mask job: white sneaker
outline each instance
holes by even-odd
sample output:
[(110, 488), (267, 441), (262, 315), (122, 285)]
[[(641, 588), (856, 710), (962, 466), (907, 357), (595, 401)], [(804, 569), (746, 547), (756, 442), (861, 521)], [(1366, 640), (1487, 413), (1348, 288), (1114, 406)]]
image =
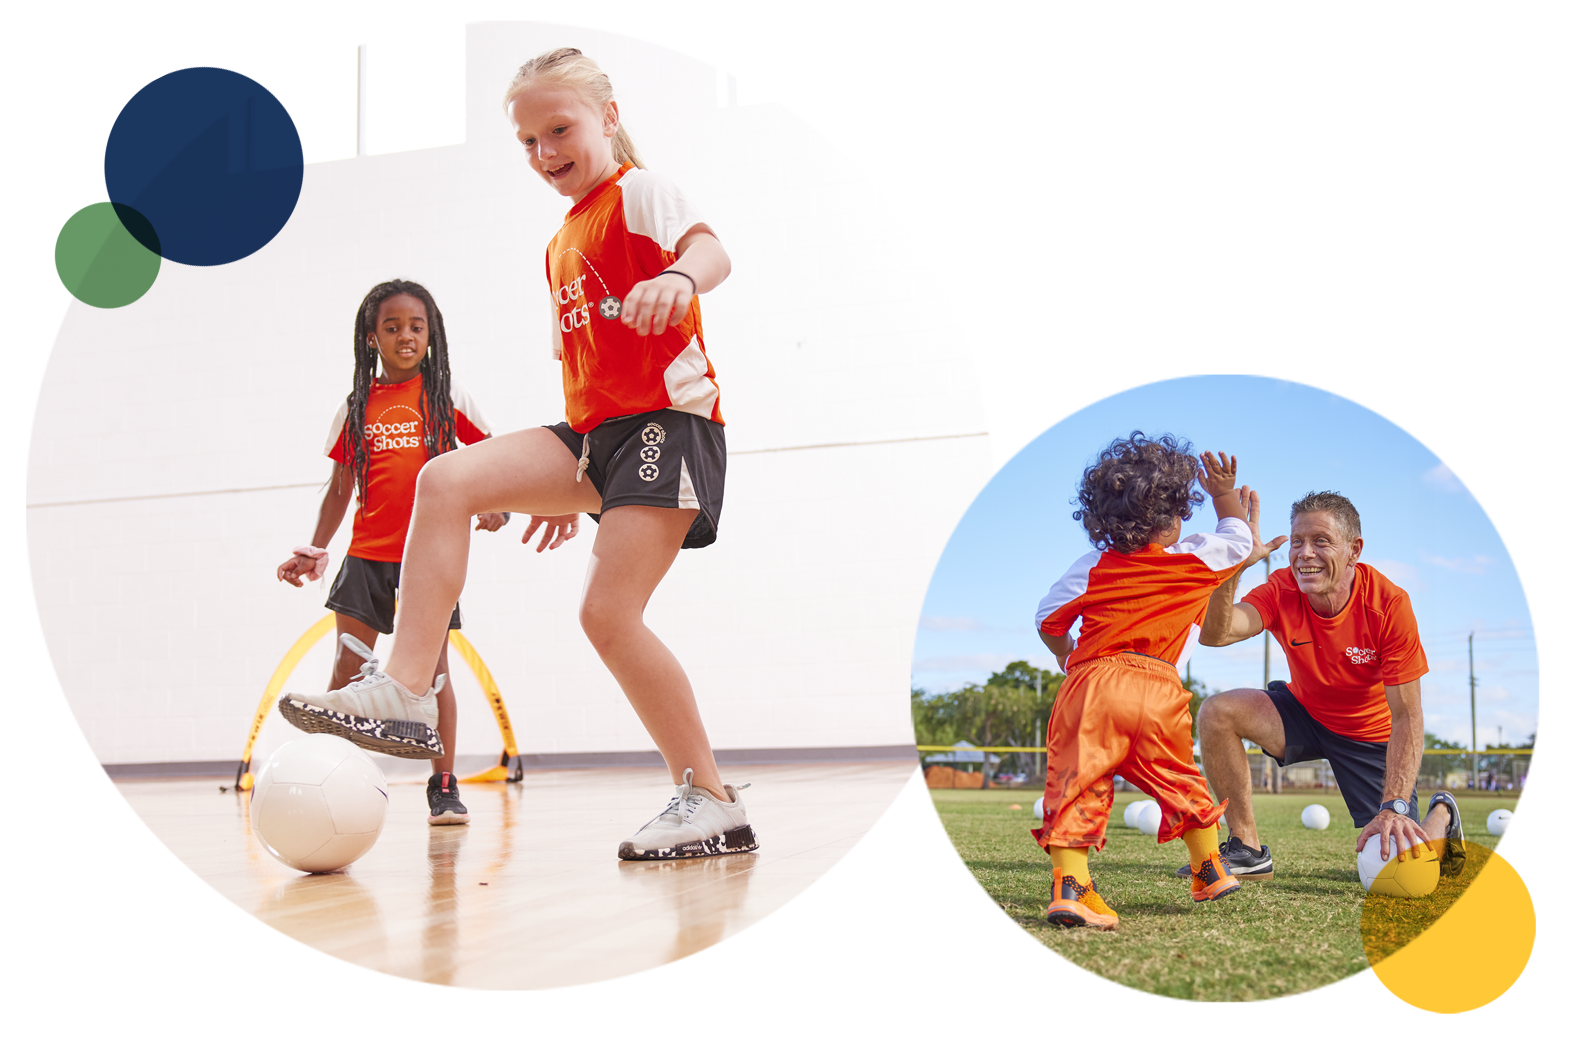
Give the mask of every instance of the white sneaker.
[(287, 693), (278, 702), (279, 711), (287, 721), (308, 733), (326, 733), (341, 736), (367, 750), (407, 758), (430, 758), (444, 753), (435, 728), (438, 719), (437, 692), (446, 679), (441, 675), (424, 696), (418, 696), (378, 670), (378, 661), (364, 644), (349, 634), (343, 634), (339, 642), (364, 658), (360, 673), (343, 688), (320, 694)]
[(685, 769), (683, 782), (662, 813), (642, 827), (632, 838), (620, 844), (618, 854), (621, 860), (664, 860), (751, 851), (758, 847), (738, 792), (750, 785), (724, 785), (728, 799), (719, 799), (703, 788), (694, 788), (692, 769)]

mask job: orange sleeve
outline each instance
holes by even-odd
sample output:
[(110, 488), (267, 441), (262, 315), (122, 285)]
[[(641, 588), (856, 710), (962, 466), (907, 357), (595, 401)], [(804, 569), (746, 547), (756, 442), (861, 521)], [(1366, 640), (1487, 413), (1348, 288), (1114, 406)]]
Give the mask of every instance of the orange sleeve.
[(1272, 633), (1278, 622), (1278, 601), (1272, 582), (1259, 585), (1251, 590), (1242, 600), (1258, 611), (1265, 630)]
[(1381, 643), (1380, 664), (1382, 680), (1386, 686), (1394, 686), (1419, 679), (1428, 672), (1425, 653), (1421, 644), (1416, 620), (1406, 591), (1396, 588), (1385, 607)]

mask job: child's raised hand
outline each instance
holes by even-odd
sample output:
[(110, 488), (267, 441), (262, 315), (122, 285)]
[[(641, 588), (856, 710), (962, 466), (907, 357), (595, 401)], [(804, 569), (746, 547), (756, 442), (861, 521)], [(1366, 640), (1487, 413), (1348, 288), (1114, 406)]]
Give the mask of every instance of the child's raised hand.
[(476, 522), (475, 531), (481, 531), (496, 532), (505, 524), (507, 519), (503, 513), (497, 512), (488, 512), (476, 515)]
[(1210, 497), (1221, 497), (1234, 490), (1237, 467), (1237, 459), (1222, 452), (1216, 454), (1205, 450), (1201, 459), (1202, 465), (1198, 477), (1201, 486)]
[(694, 296), (695, 284), (689, 277), (678, 273), (665, 273), (635, 285), (624, 298), (620, 320), (641, 336), (662, 334), (670, 323), (674, 323), (684, 317)]
[(538, 529), (542, 529), (542, 536), (536, 548), (537, 553), (556, 548), (577, 535), (579, 530), (579, 514), (548, 516), (532, 515), (527, 528), (521, 538), (522, 544), (528, 544)]

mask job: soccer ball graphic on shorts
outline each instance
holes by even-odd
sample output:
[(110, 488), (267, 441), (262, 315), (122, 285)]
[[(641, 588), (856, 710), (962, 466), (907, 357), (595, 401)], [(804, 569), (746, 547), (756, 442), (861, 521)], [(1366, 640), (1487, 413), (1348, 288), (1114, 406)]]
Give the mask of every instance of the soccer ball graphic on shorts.
[(257, 776), (250, 801), (250, 816), (253, 832), (269, 853), (286, 865), (307, 872), (326, 872), (343, 868), (366, 853), (376, 841), (383, 827), (387, 808), (387, 785), (383, 774), (367, 754), (344, 738), (316, 733), (279, 748)]
[(1358, 874), (1368, 894), (1409, 898), (1419, 898), (1432, 894), (1437, 887), (1440, 875), (1440, 865), (1438, 855), (1426, 845), (1421, 847), (1422, 855), (1416, 859), (1411, 858), (1408, 851), (1404, 860), (1393, 853), (1387, 862), (1382, 859), (1380, 851), (1381, 836), (1373, 835), (1367, 842), (1357, 857)]
[(1497, 809), (1490, 813), (1486, 820), (1486, 829), (1489, 834), (1495, 836), (1502, 836), (1507, 829), (1513, 815), (1512, 811), (1505, 809)]

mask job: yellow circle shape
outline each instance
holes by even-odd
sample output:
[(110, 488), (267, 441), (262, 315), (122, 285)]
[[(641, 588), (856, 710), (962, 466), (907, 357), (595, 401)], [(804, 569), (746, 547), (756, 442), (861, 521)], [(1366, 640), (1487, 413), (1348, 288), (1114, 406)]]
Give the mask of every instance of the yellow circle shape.
[(1486, 848), (1467, 842), (1467, 870), (1456, 878), (1442, 880), (1431, 900), (1370, 897), (1364, 902), (1362, 924), (1363, 944), (1375, 974), (1394, 995), (1416, 1007), (1438, 1013), (1460, 1013), (1480, 1007), (1498, 998), (1517, 980), (1529, 959), (1535, 936), (1535, 915), (1530, 895), (1519, 875), (1507, 861)]

